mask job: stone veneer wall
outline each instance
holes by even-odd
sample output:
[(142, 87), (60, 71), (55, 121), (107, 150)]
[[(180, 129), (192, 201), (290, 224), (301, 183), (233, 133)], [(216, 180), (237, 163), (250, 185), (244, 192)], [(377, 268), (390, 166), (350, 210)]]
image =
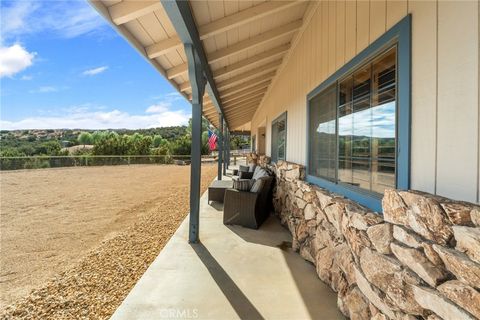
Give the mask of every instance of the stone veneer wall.
[(452, 200), (415, 191), (387, 190), (383, 200), (383, 217), (356, 203), (304, 181), (305, 171), (303, 166), (280, 161), (277, 165), (268, 165), (268, 158), (259, 157), (259, 164), (267, 166), (276, 173), (276, 187), (274, 191), (274, 206), (276, 214), (293, 235), (293, 248), (299, 252), (303, 258), (313, 263), (320, 279), (338, 293), (338, 306), (341, 312), (352, 319), (480, 319), (480, 206)]

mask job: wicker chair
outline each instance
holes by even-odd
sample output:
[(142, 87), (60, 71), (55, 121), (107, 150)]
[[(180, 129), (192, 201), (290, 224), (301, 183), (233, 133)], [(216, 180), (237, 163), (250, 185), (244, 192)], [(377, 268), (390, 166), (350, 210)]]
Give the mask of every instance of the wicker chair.
[(260, 191), (256, 193), (248, 191), (241, 191), (233, 189), (227, 189), (225, 193), (224, 202), (224, 210), (223, 223), (239, 225), (249, 228), (258, 229), (261, 225), (268, 217), (271, 211), (272, 199), (272, 191), (273, 177), (270, 176), (259, 178), (265, 181)]

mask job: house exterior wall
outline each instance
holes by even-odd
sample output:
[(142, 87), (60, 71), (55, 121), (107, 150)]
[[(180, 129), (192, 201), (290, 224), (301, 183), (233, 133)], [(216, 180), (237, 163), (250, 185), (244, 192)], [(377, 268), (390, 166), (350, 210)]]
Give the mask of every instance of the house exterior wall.
[(270, 156), (271, 144), (271, 122), (283, 112), (288, 111), (287, 147), (286, 160), (301, 164), (306, 164), (306, 135), (307, 119), (306, 96), (313, 89), (408, 14), (412, 16), (411, 153), (411, 188), (460, 200), (480, 202), (480, 168), (479, 47), (479, 5), (477, 1), (398, 1), (372, 0), (344, 1), (321, 1), (291, 53), (252, 119), (252, 133), (261, 125), (266, 125), (266, 154)]
[[(276, 186), (273, 197), (275, 213), (292, 234), (292, 246), (302, 257), (315, 265), (318, 277), (337, 293), (337, 305), (344, 315), (352, 319), (428, 319), (480, 319), (480, 294), (475, 288), (480, 287), (480, 228), (480, 206), (465, 202), (456, 201), (422, 192), (388, 190), (383, 199), (383, 217), (351, 200), (340, 197), (305, 181), (305, 168), (301, 165), (280, 161), (273, 165), (264, 164), (276, 174)], [(262, 156), (258, 161), (262, 165)]]

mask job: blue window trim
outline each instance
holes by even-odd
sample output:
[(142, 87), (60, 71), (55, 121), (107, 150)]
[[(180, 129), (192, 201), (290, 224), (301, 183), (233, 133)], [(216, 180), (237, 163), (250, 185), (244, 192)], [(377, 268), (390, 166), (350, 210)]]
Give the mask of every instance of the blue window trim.
[(340, 183), (336, 183), (325, 179), (310, 175), (308, 170), (310, 149), (309, 138), (309, 132), (310, 100), (321, 92), (326, 88), (335, 83), (344, 76), (351, 72), (386, 49), (393, 45), (397, 44), (397, 86), (398, 90), (397, 97), (397, 116), (396, 131), (397, 135), (396, 178), (396, 188), (403, 190), (409, 189), (410, 185), (410, 150), (411, 104), (411, 15), (408, 15), (399, 22), (342, 67), (308, 94), (306, 103), (307, 107), (307, 132), (306, 165), (307, 181), (351, 199), (380, 213), (383, 211), (381, 203), (382, 197), (374, 195), (367, 191), (363, 191), (359, 188)]
[(287, 111), (285, 111), (282, 113), (273, 120), (272, 119), (271, 126), (271, 134), (270, 132), (271, 138), (270, 152), (271, 154), (271, 161), (275, 163), (278, 161), (277, 156), (277, 155), (274, 156), (272, 150), (273, 152), (273, 125), (284, 118), (285, 120), (285, 132), (286, 130), (285, 139), (285, 159), (281, 159), (286, 161), (287, 157), (287, 144), (288, 122)]

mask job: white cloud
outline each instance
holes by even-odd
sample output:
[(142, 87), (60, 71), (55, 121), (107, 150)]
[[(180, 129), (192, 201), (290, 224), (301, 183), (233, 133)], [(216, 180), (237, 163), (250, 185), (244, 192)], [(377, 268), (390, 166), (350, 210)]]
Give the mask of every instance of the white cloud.
[(101, 66), (96, 68), (85, 70), (86, 71), (82, 72), (82, 75), (89, 76), (96, 75), (101, 73), (107, 70), (108, 68), (108, 66)]
[(45, 32), (49, 32), (61, 37), (70, 38), (97, 31), (106, 26), (105, 21), (84, 1), (69, 1), (15, 1), (7, 5), (2, 6), (1, 15), (1, 26), (2, 32), (1, 36), (2, 40), (14, 38), (20, 36)]
[(109, 129), (124, 128), (131, 129), (160, 127), (180, 125), (186, 125), (191, 115), (183, 110), (172, 110), (167, 106), (156, 109), (155, 113), (145, 114), (132, 114), (117, 110), (106, 111), (92, 110), (84, 105), (68, 108), (68, 111), (64, 115), (58, 116), (48, 116), (30, 117), (17, 121), (0, 120), (0, 129), (4, 130), (27, 129), (58, 129), (62, 128), (81, 129)]
[(169, 103), (160, 103), (148, 107), (145, 112), (148, 113), (159, 113), (167, 111), (169, 107)]
[(39, 88), (32, 90), (28, 91), (31, 93), (47, 93), (58, 92), (59, 90), (59, 88), (58, 87), (50, 86), (40, 86)]
[(8, 47), (0, 46), (0, 78), (6, 76), (10, 77), (22, 71), (32, 65), (36, 52), (29, 52), (19, 44), (15, 44)]
[(2, 7), (1, 14), (1, 21), (2, 37), (10, 35), (17, 35), (21, 30), (25, 31), (27, 27), (27, 19), (29, 15), (35, 11), (38, 7), (39, 3), (35, 3), (24, 1), (18, 1), (10, 6), (6, 6)]
[(33, 79), (33, 76), (31, 75), (23, 75), (21, 78), (21, 80), (28, 81)]

